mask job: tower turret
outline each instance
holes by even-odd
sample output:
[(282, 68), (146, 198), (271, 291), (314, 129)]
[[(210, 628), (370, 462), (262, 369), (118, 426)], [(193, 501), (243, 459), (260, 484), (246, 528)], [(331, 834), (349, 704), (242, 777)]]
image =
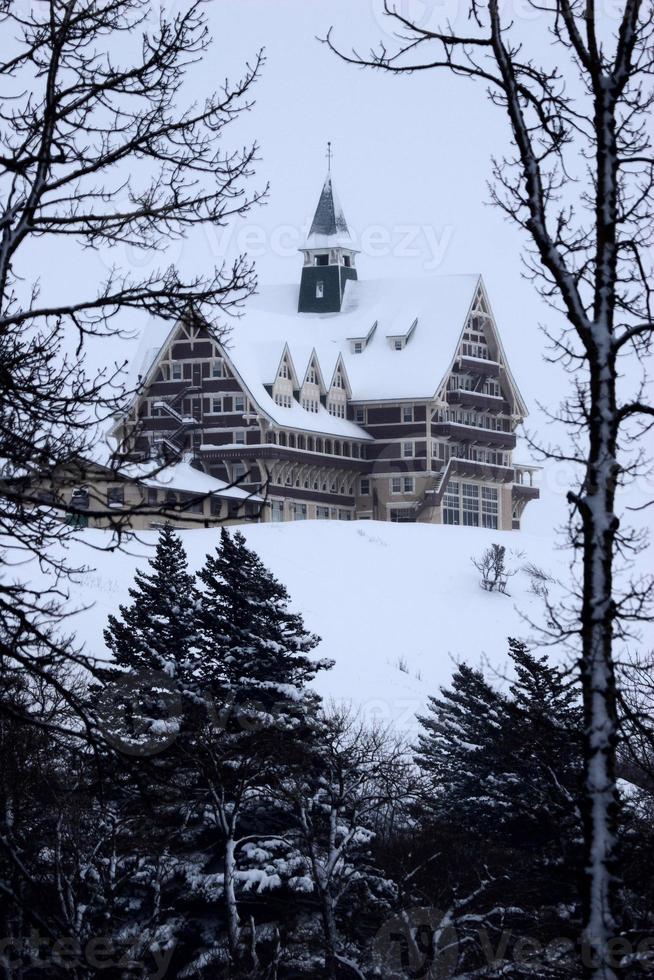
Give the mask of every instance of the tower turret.
[[(304, 258), (299, 295), (298, 312), (323, 313), (340, 312), (346, 279), (358, 279), (355, 264), (356, 253), (342, 208), (334, 191), (330, 167), (329, 167), (307, 239), (301, 250)], [(331, 164), (331, 150), (327, 151)]]

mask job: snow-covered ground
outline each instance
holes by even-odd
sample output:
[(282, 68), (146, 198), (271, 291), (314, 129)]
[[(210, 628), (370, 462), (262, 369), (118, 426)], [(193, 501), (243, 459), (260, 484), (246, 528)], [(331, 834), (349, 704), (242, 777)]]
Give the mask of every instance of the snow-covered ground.
[[(529, 576), (521, 569), (530, 561), (557, 577), (567, 575), (566, 555), (552, 548), (552, 534), (495, 532), (469, 528), (387, 523), (309, 521), (284, 524), (248, 525), (242, 528), (248, 543), (289, 590), (293, 607), (303, 614), (307, 627), (323, 638), (317, 653), (335, 659), (335, 668), (317, 677), (316, 686), (324, 696), (348, 700), (368, 716), (411, 728), (414, 715), (423, 708), (427, 697), (449, 681), (455, 661), (464, 659), (504, 674), (508, 635), (527, 637), (530, 630), (522, 614), (537, 620), (541, 615), (540, 601), (533, 595)], [(91, 655), (106, 656), (101, 634), (108, 616), (125, 600), (137, 566), (145, 566), (157, 534), (147, 531), (126, 545), (123, 552), (98, 552), (85, 546), (109, 543), (104, 531), (86, 531), (70, 548), (69, 562), (95, 566), (72, 586), (74, 604), (89, 606), (67, 622)], [(472, 558), (494, 541), (507, 545), (508, 564), (519, 571), (509, 581), (509, 596), (482, 591)], [(218, 530), (189, 530), (181, 533), (192, 569), (197, 569), (218, 541)]]

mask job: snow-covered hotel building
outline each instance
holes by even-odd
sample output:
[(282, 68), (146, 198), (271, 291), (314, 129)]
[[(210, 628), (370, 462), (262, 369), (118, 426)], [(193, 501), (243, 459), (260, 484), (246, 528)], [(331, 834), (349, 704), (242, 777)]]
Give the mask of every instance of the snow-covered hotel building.
[[(188, 503), (190, 465), (198, 474), (198, 494), (213, 480), (217, 489), (237, 481), (246, 490), (261, 493), (260, 520), (365, 519), (426, 522), (517, 529), (526, 503), (539, 495), (531, 479), (536, 467), (515, 462), (516, 428), (528, 412), (512, 374), (480, 275), (438, 276), (415, 280), (359, 281), (352, 237), (328, 174), (302, 254), (303, 262), (298, 284), (263, 289), (251, 299), (223, 345), (200, 321), (179, 322), (144, 359), (137, 398), (114, 429), (124, 452), (132, 461), (164, 454), (172, 463), (168, 485), (158, 502), (174, 504), (182, 490)], [(225, 497), (218, 492), (194, 508), (207, 519), (227, 516)], [(175, 486), (175, 460), (186, 475), (185, 487)], [(156, 485), (149, 487), (149, 503), (157, 502)]]

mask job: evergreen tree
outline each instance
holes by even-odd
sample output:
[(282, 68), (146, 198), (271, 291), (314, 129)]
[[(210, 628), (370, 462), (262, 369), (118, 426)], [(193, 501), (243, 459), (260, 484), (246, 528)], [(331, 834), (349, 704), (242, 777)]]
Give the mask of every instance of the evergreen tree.
[[(531, 653), (522, 643), (510, 639), (510, 655), (515, 667), (515, 679), (506, 693), (493, 688), (480, 672), (462, 664), (454, 676), (452, 688), (429, 700), (429, 713), (419, 719), (424, 730), (418, 740), (416, 760), (427, 778), (430, 791), (426, 811), (420, 816), (424, 833), (437, 837), (446, 857), (442, 869), (451, 885), (452, 910), (459, 912), (467, 967), (483, 970), (481, 975), (568, 977), (575, 973), (568, 956), (534, 954), (529, 962), (514, 954), (517, 941), (532, 938), (542, 945), (574, 935), (579, 912), (577, 896), (582, 861), (579, 804), (582, 774), (582, 714), (563, 671)], [(497, 963), (487, 953), (504, 929), (511, 935)], [(486, 944), (468, 931), (465, 922), (483, 923)]]
[(193, 577), (188, 571), (186, 557), (180, 537), (167, 525), (160, 532), (155, 551), (147, 571), (136, 570), (135, 583), (129, 590), (131, 605), (120, 605), (120, 617), (110, 616), (104, 634), (106, 644), (113, 656), (113, 662), (102, 674), (108, 686), (97, 694), (96, 704), (105, 737), (125, 754), (152, 756), (171, 743), (178, 735), (182, 723), (183, 697), (196, 687), (196, 677), (199, 667), (199, 653), (197, 641), (197, 598)]
[(274, 578), (238, 531), (232, 535), (223, 527), (219, 547), (209, 556), (198, 575), (201, 585), (199, 618), (203, 689), (214, 691), (232, 706), (234, 719), (241, 730), (266, 729), (278, 732), (298, 729), (315, 711), (319, 699), (306, 687), (320, 669), (331, 667), (331, 661), (311, 659), (308, 655), (320, 640), (305, 630), (301, 616), (288, 610), (290, 598), (285, 587)]
[[(290, 817), (276, 798), (274, 789), (297, 768), (309, 764), (319, 727), (319, 696), (306, 685), (331, 662), (309, 657), (319, 640), (305, 629), (301, 616), (289, 611), (289, 593), (266, 568), (238, 531), (232, 535), (223, 527), (218, 546), (198, 574), (197, 624), (199, 657), (192, 687), (187, 694), (195, 705), (204, 703), (208, 710), (196, 712), (188, 731), (175, 748), (186, 755), (179, 765), (193, 773), (193, 794), (199, 819), (193, 830), (197, 839), (193, 853), (187, 855), (187, 901), (198, 908), (203, 945), (187, 975), (213, 976), (218, 965), (227, 963), (230, 976), (258, 975), (260, 954), (273, 957), (275, 944), (268, 941), (277, 928), (270, 921), (283, 884), (269, 855), (285, 837)], [(214, 910), (213, 920), (205, 914), (209, 902)], [(258, 846), (267, 837), (266, 847)]]

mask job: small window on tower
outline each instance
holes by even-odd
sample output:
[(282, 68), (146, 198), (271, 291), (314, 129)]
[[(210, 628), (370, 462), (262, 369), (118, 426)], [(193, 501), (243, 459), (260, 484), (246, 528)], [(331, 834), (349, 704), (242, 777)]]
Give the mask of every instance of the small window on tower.
[(343, 258), (343, 264), (346, 268), (351, 266), (351, 257), (348, 255), (344, 255)]
[(320, 281), (316, 283), (316, 298), (323, 298), (324, 294), (324, 282)]
[(317, 254), (314, 258), (314, 262), (316, 266), (327, 266), (329, 262), (329, 256), (327, 252), (322, 254)]

